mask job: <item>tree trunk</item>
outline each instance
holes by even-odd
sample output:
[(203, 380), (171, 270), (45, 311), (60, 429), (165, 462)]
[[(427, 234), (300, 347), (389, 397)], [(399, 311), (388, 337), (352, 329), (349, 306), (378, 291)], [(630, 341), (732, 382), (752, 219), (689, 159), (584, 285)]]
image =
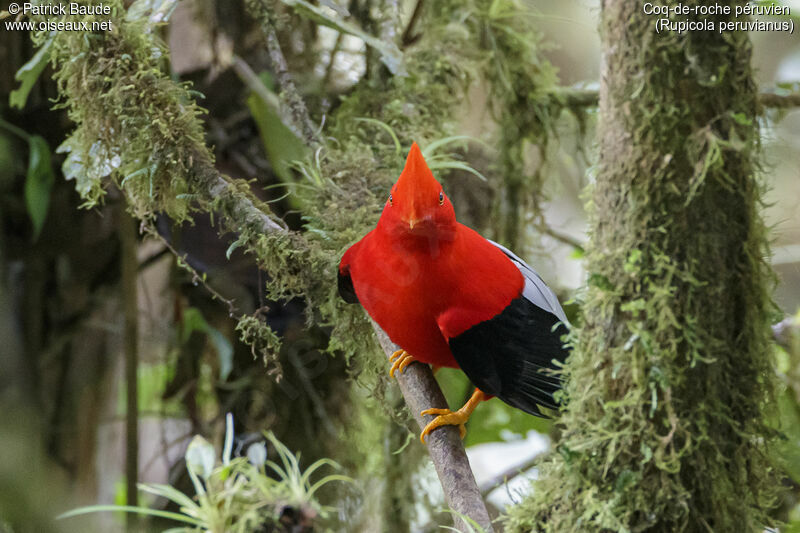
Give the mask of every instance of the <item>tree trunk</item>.
[[(644, 15), (640, 2), (604, 0), (602, 12), (604, 59), (600, 97), (600, 151), (597, 182), (592, 195), (592, 240), (587, 259), (589, 282), (583, 325), (574, 336), (575, 348), (568, 372), (567, 405), (561, 421), (563, 436), (543, 468), (533, 496), (511, 513), (512, 530), (573, 531), (762, 531), (776, 486), (767, 452), (770, 438), (763, 409), (770, 395), (768, 266), (763, 261), (766, 244), (759, 210), (760, 189), (756, 178), (758, 141), (757, 94), (750, 65), (751, 45), (745, 32), (718, 31), (719, 23), (735, 16), (706, 17), (714, 23), (714, 31), (656, 32), (657, 17)], [(691, 14), (673, 20), (700, 20)]]

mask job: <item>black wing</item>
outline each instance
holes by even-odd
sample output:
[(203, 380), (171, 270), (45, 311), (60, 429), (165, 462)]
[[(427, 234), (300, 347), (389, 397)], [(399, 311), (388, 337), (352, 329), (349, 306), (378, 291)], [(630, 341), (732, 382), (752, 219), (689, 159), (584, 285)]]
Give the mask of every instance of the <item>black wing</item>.
[(338, 271), (338, 293), (343, 300), (348, 303), (360, 303), (356, 295), (351, 277), (349, 271), (349, 267), (345, 267), (344, 269), (340, 268)]
[(570, 350), (563, 346), (562, 337), (567, 333), (566, 318), (557, 298), (532, 269), (515, 255), (500, 247), (520, 269), (527, 281), (522, 294), (511, 302), (502, 312), (489, 320), (479, 323), (457, 336), (449, 339), (449, 345), (454, 357), (469, 379), (483, 392), (497, 396), (508, 404), (538, 416), (543, 416), (538, 407), (557, 408), (553, 395), (561, 386), (560, 378), (551, 371), (560, 368), (553, 361), (564, 362)]

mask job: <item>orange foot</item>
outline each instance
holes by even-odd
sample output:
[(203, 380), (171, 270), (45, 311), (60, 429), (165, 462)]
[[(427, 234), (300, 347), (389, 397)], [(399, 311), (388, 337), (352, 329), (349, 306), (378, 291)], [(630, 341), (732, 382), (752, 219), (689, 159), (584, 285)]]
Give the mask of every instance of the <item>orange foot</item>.
[(454, 425), (459, 427), (460, 435), (462, 440), (466, 434), (466, 429), (465, 424), (479, 403), (485, 399), (484, 393), (476, 388), (474, 393), (464, 406), (454, 413), (449, 409), (432, 408), (422, 411), (420, 415), (438, 415), (434, 420), (427, 424), (420, 435), (420, 439), (423, 444), (425, 443), (425, 437), (433, 430), (441, 426), (448, 425)]
[(417, 361), (415, 358), (404, 350), (401, 349), (394, 352), (390, 358), (393, 363), (389, 373), (390, 373), (390, 377), (394, 377), (395, 372), (399, 370), (402, 373), (405, 368), (410, 364)]

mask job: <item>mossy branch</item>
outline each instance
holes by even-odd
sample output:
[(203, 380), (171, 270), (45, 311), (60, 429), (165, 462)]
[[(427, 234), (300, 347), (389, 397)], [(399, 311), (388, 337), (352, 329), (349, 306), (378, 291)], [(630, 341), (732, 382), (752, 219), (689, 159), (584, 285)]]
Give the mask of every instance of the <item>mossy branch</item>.
[[(559, 88), (551, 92), (551, 97), (567, 108), (597, 107), (599, 102), (599, 92), (592, 90), (584, 90), (565, 88)], [(763, 108), (772, 109), (786, 109), (794, 107), (800, 107), (800, 94), (781, 94), (773, 92), (761, 92), (758, 96), (758, 101)]]
[(227, 224), (229, 230), (239, 233), (246, 230), (261, 234), (266, 234), (274, 232), (288, 232), (287, 228), (277, 222), (263, 206), (257, 207), (254, 198), (247, 188), (243, 188), (241, 183), (233, 181), (219, 172), (212, 161), (206, 154), (199, 152), (192, 157), (192, 164), (190, 169), (196, 181), (196, 189), (205, 196), (204, 200), (215, 205)]
[(800, 94), (781, 94), (766, 92), (761, 92), (758, 97), (759, 102), (764, 108), (782, 109), (786, 109), (794, 107), (800, 107)]

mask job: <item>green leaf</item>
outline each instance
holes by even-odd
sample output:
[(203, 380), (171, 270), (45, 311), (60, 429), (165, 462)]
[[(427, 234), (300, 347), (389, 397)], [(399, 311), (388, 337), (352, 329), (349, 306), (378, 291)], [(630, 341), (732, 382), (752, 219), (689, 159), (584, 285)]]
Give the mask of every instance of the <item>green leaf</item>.
[(220, 380), (225, 381), (231, 373), (233, 364), (233, 348), (229, 340), (218, 330), (209, 325), (206, 332), (216, 351), (217, 351), (220, 367)]
[(744, 126), (748, 126), (752, 125), (752, 119), (743, 113), (732, 113), (731, 115), (734, 120), (739, 124)]
[(623, 269), (626, 273), (632, 273), (637, 271), (643, 255), (641, 250), (637, 249), (633, 249), (629, 253), (624, 266)]
[(113, 505), (95, 505), (91, 506), (83, 507), (61, 514), (55, 518), (62, 519), (87, 514), (106, 511), (115, 512), (119, 511), (137, 513), (135, 514), (154, 516), (166, 518), (200, 527), (204, 525), (201, 521), (182, 514), (171, 512), (152, 509), (144, 507)]
[(180, 506), (189, 510), (196, 510), (199, 506), (188, 496), (169, 485), (159, 484), (152, 483), (154, 484), (138, 484), (139, 490), (163, 497), (172, 501)]
[(440, 511), (449, 513), (461, 519), (467, 527), (466, 532), (449, 526), (439, 526), (443, 529), (460, 533), (486, 533), (486, 530), (473, 519), (468, 516), (451, 509), (439, 509)]
[(422, 151), (423, 155), (426, 160), (434, 156), (440, 148), (453, 144), (465, 144), (469, 142), (474, 142), (479, 144), (488, 149), (491, 149), (490, 145), (478, 138), (467, 135), (455, 135), (438, 139), (428, 144)]
[(470, 173), (481, 179), (483, 181), (488, 181), (486, 177), (481, 173), (469, 165), (465, 163), (457, 161), (439, 161), (441, 162), (434, 161), (428, 165), (431, 170), (442, 169), (453, 169), (462, 170)]
[(233, 417), (232, 413), (226, 413), (226, 433), (223, 447), (222, 460), (223, 465), (227, 466), (230, 465), (234, 436)]
[(25, 200), (27, 209), (33, 225), (33, 241), (37, 240), (45, 221), (50, 203), (50, 197), (55, 178), (51, 164), (51, 152), (46, 140), (40, 136), (34, 135), (29, 138), (29, 162), (25, 184)]
[(248, 107), (258, 128), (260, 137), (267, 157), (270, 162), (275, 173), (284, 183), (293, 181), (293, 176), (290, 169), (293, 162), (305, 159), (307, 155), (307, 148), (282, 121), (278, 114), (260, 97), (255, 92), (246, 98)]
[(396, 133), (393, 128), (384, 122), (376, 119), (365, 117), (360, 117), (353, 120), (357, 122), (362, 122), (366, 123), (373, 124), (380, 127), (388, 132), (394, 142), (396, 155), (400, 155), (402, 150), (402, 146), (400, 141)]
[(790, 387), (786, 387), (778, 397), (778, 405), (779, 427), (783, 438), (778, 444), (778, 450), (787, 475), (795, 482), (800, 482), (800, 403)]
[(230, 259), (232, 254), (237, 248), (242, 247), (244, 243), (240, 240), (236, 240), (230, 245), (226, 251), (226, 257), (229, 261)]
[(21, 67), (15, 74), (15, 80), (22, 82), (18, 89), (11, 91), (9, 98), (10, 106), (22, 109), (25, 107), (30, 91), (49, 61), (50, 53), (56, 34), (53, 32), (32, 58)]
[(623, 303), (619, 308), (624, 312), (634, 312), (643, 311), (646, 307), (646, 302), (643, 298), (639, 298), (628, 302)]

